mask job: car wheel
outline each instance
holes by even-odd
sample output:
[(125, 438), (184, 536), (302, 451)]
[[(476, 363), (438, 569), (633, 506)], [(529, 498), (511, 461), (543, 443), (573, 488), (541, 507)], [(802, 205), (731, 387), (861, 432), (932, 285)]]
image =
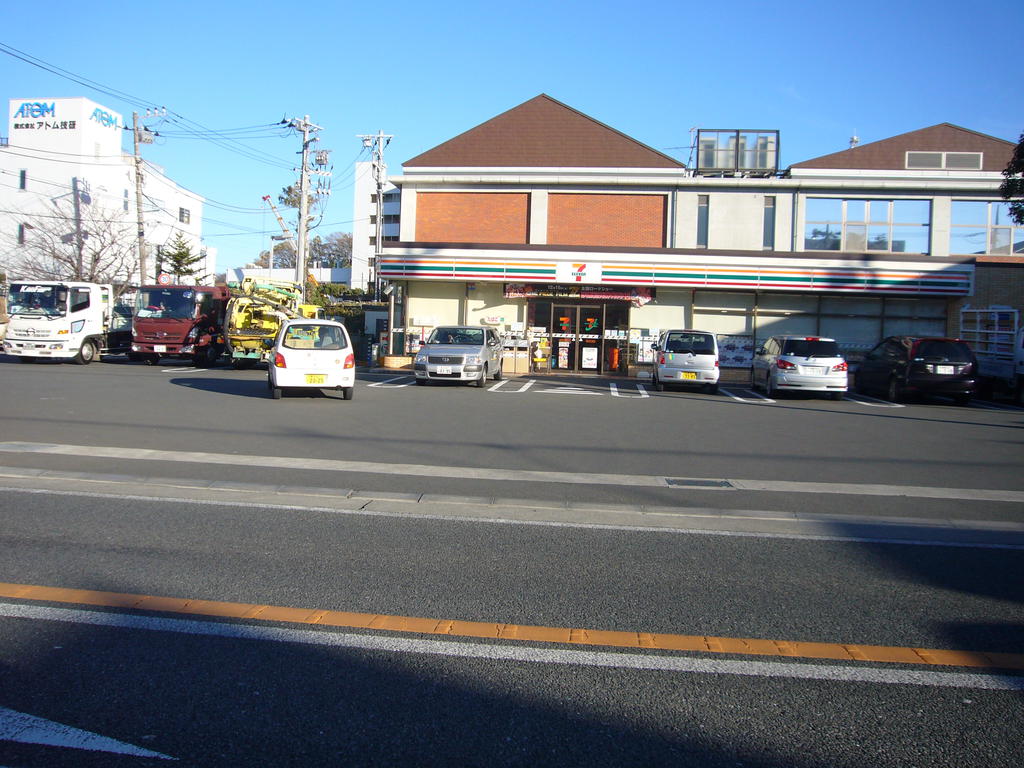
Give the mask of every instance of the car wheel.
[(420, 386), (424, 386), (428, 383), (426, 378), (417, 378), (415, 381), (416, 385)]
[(840, 392), (829, 393), (831, 400), (836, 401), (840, 401), (844, 398), (844, 393)]
[(954, 403), (958, 406), (966, 406), (970, 403), (971, 399), (971, 395), (969, 394), (961, 394), (953, 396)]
[(342, 390), (342, 395), (344, 400), (352, 400), (354, 396), (354, 387), (343, 387)]
[(704, 391), (708, 394), (717, 394), (719, 388), (717, 383), (708, 384), (704, 385)]
[(859, 394), (867, 394), (868, 389), (863, 382), (859, 374), (854, 376), (854, 390)]
[(773, 400), (777, 394), (774, 386), (772, 377), (770, 372), (765, 376), (764, 389), (766, 397)]
[(282, 395), (282, 388), (275, 386), (270, 376), (268, 374), (267, 383), (268, 391), (272, 399), (281, 399)]
[(886, 399), (891, 402), (898, 402), (902, 395), (902, 391), (899, 383), (897, 379), (894, 377), (889, 379), (886, 396)]
[(478, 388), (484, 388), (487, 376), (487, 370), (485, 365), (479, 376), (473, 383), (474, 386)]
[(73, 363), (80, 365), (88, 365), (97, 357), (97, 349), (93, 341), (87, 340), (83, 342), (78, 354), (73, 359)]
[(503, 380), (503, 373), (500, 361), (496, 368), (493, 378), (496, 382)]
[(18, 358), (20, 364), (31, 364), (36, 362), (36, 358), (22, 356)]
[(158, 354), (152, 354), (145, 357), (145, 363), (150, 366), (158, 366), (160, 358)]
[(664, 391), (664, 384), (659, 378), (656, 371), (653, 374), (653, 384), (656, 391), (660, 392)]

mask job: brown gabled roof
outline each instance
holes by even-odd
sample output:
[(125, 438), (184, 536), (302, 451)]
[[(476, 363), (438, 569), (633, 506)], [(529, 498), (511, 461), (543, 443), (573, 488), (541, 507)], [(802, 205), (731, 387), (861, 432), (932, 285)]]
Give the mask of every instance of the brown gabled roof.
[(983, 152), (983, 171), (1002, 171), (1011, 158), (1015, 147), (1014, 143), (983, 134), (948, 123), (943, 123), (795, 164), (790, 168), (862, 170), (906, 170), (906, 151)]
[(404, 167), (556, 167), (683, 168), (684, 164), (625, 135), (545, 95), (541, 94), (404, 163)]

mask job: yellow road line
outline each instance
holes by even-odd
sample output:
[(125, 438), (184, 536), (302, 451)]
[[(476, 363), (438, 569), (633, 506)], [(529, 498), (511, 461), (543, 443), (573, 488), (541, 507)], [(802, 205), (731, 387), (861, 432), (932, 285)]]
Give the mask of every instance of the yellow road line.
[(112, 608), (350, 628), (382, 630), (422, 634), (626, 648), (851, 661), (858, 661), (1018, 670), (1024, 670), (1024, 654), (813, 642), (564, 628), (427, 618), (190, 599), (7, 583), (0, 583), (0, 597)]

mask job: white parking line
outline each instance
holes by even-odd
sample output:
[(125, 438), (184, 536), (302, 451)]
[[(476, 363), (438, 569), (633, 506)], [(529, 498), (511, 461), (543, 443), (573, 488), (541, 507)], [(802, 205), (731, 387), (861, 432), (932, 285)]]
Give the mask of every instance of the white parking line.
[(500, 390), (504, 393), (512, 393), (512, 394), (525, 392), (532, 387), (535, 382), (536, 381), (531, 379), (526, 381), (526, 383), (521, 385), (519, 389), (513, 390), (504, 390), (503, 388), (505, 384), (509, 383), (510, 379), (505, 379), (491, 386), (488, 391), (495, 392)]
[(861, 394), (846, 393), (845, 399), (854, 402), (873, 407), (894, 408), (904, 408), (905, 406), (901, 404), (882, 400)]
[[(415, 377), (403, 376), (398, 376), (368, 385), (368, 387), (393, 388), (402, 388), (412, 385), (415, 381)], [(392, 385), (391, 382), (402, 381), (406, 379), (409, 379), (403, 384)]]
[(639, 393), (638, 395), (626, 394), (620, 394), (616, 383), (609, 383), (612, 396), (627, 398), (628, 399), (648, 398), (649, 394), (643, 384), (639, 384), (634, 385)]
[(728, 389), (720, 387), (719, 391), (725, 394), (729, 397), (739, 402), (760, 404), (777, 403), (774, 399), (763, 396), (751, 389), (741, 389), (739, 391), (753, 395), (755, 399), (741, 397)]
[(566, 394), (593, 395), (601, 396), (605, 393), (584, 389), (579, 387), (564, 386), (560, 386), (552, 389), (538, 390), (542, 393)]

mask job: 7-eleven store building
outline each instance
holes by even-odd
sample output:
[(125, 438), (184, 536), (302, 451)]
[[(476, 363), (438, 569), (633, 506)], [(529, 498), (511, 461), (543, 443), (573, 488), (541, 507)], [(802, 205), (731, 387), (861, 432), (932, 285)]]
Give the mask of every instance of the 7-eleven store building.
[[(785, 177), (703, 177), (676, 161), (543, 95), (403, 164), (403, 176), (389, 180), (401, 189), (401, 239), (385, 243), (379, 265), (379, 277), (395, 286), (395, 353), (408, 352), (438, 324), (484, 324), (499, 329), (510, 348), (545, 349), (553, 372), (633, 375), (652, 360), (650, 346), (664, 328), (698, 328), (718, 334), (723, 368), (748, 368), (754, 348), (770, 334), (791, 333), (834, 337), (855, 357), (889, 333), (946, 334), (956, 300), (973, 293), (974, 259), (899, 252), (805, 251), (806, 198), (820, 195), (835, 200), (852, 196), (847, 186), (832, 179)], [(869, 191), (862, 177), (855, 195), (892, 204), (902, 194), (931, 206), (916, 180)], [(930, 214), (924, 235), (930, 243), (937, 228)]]

